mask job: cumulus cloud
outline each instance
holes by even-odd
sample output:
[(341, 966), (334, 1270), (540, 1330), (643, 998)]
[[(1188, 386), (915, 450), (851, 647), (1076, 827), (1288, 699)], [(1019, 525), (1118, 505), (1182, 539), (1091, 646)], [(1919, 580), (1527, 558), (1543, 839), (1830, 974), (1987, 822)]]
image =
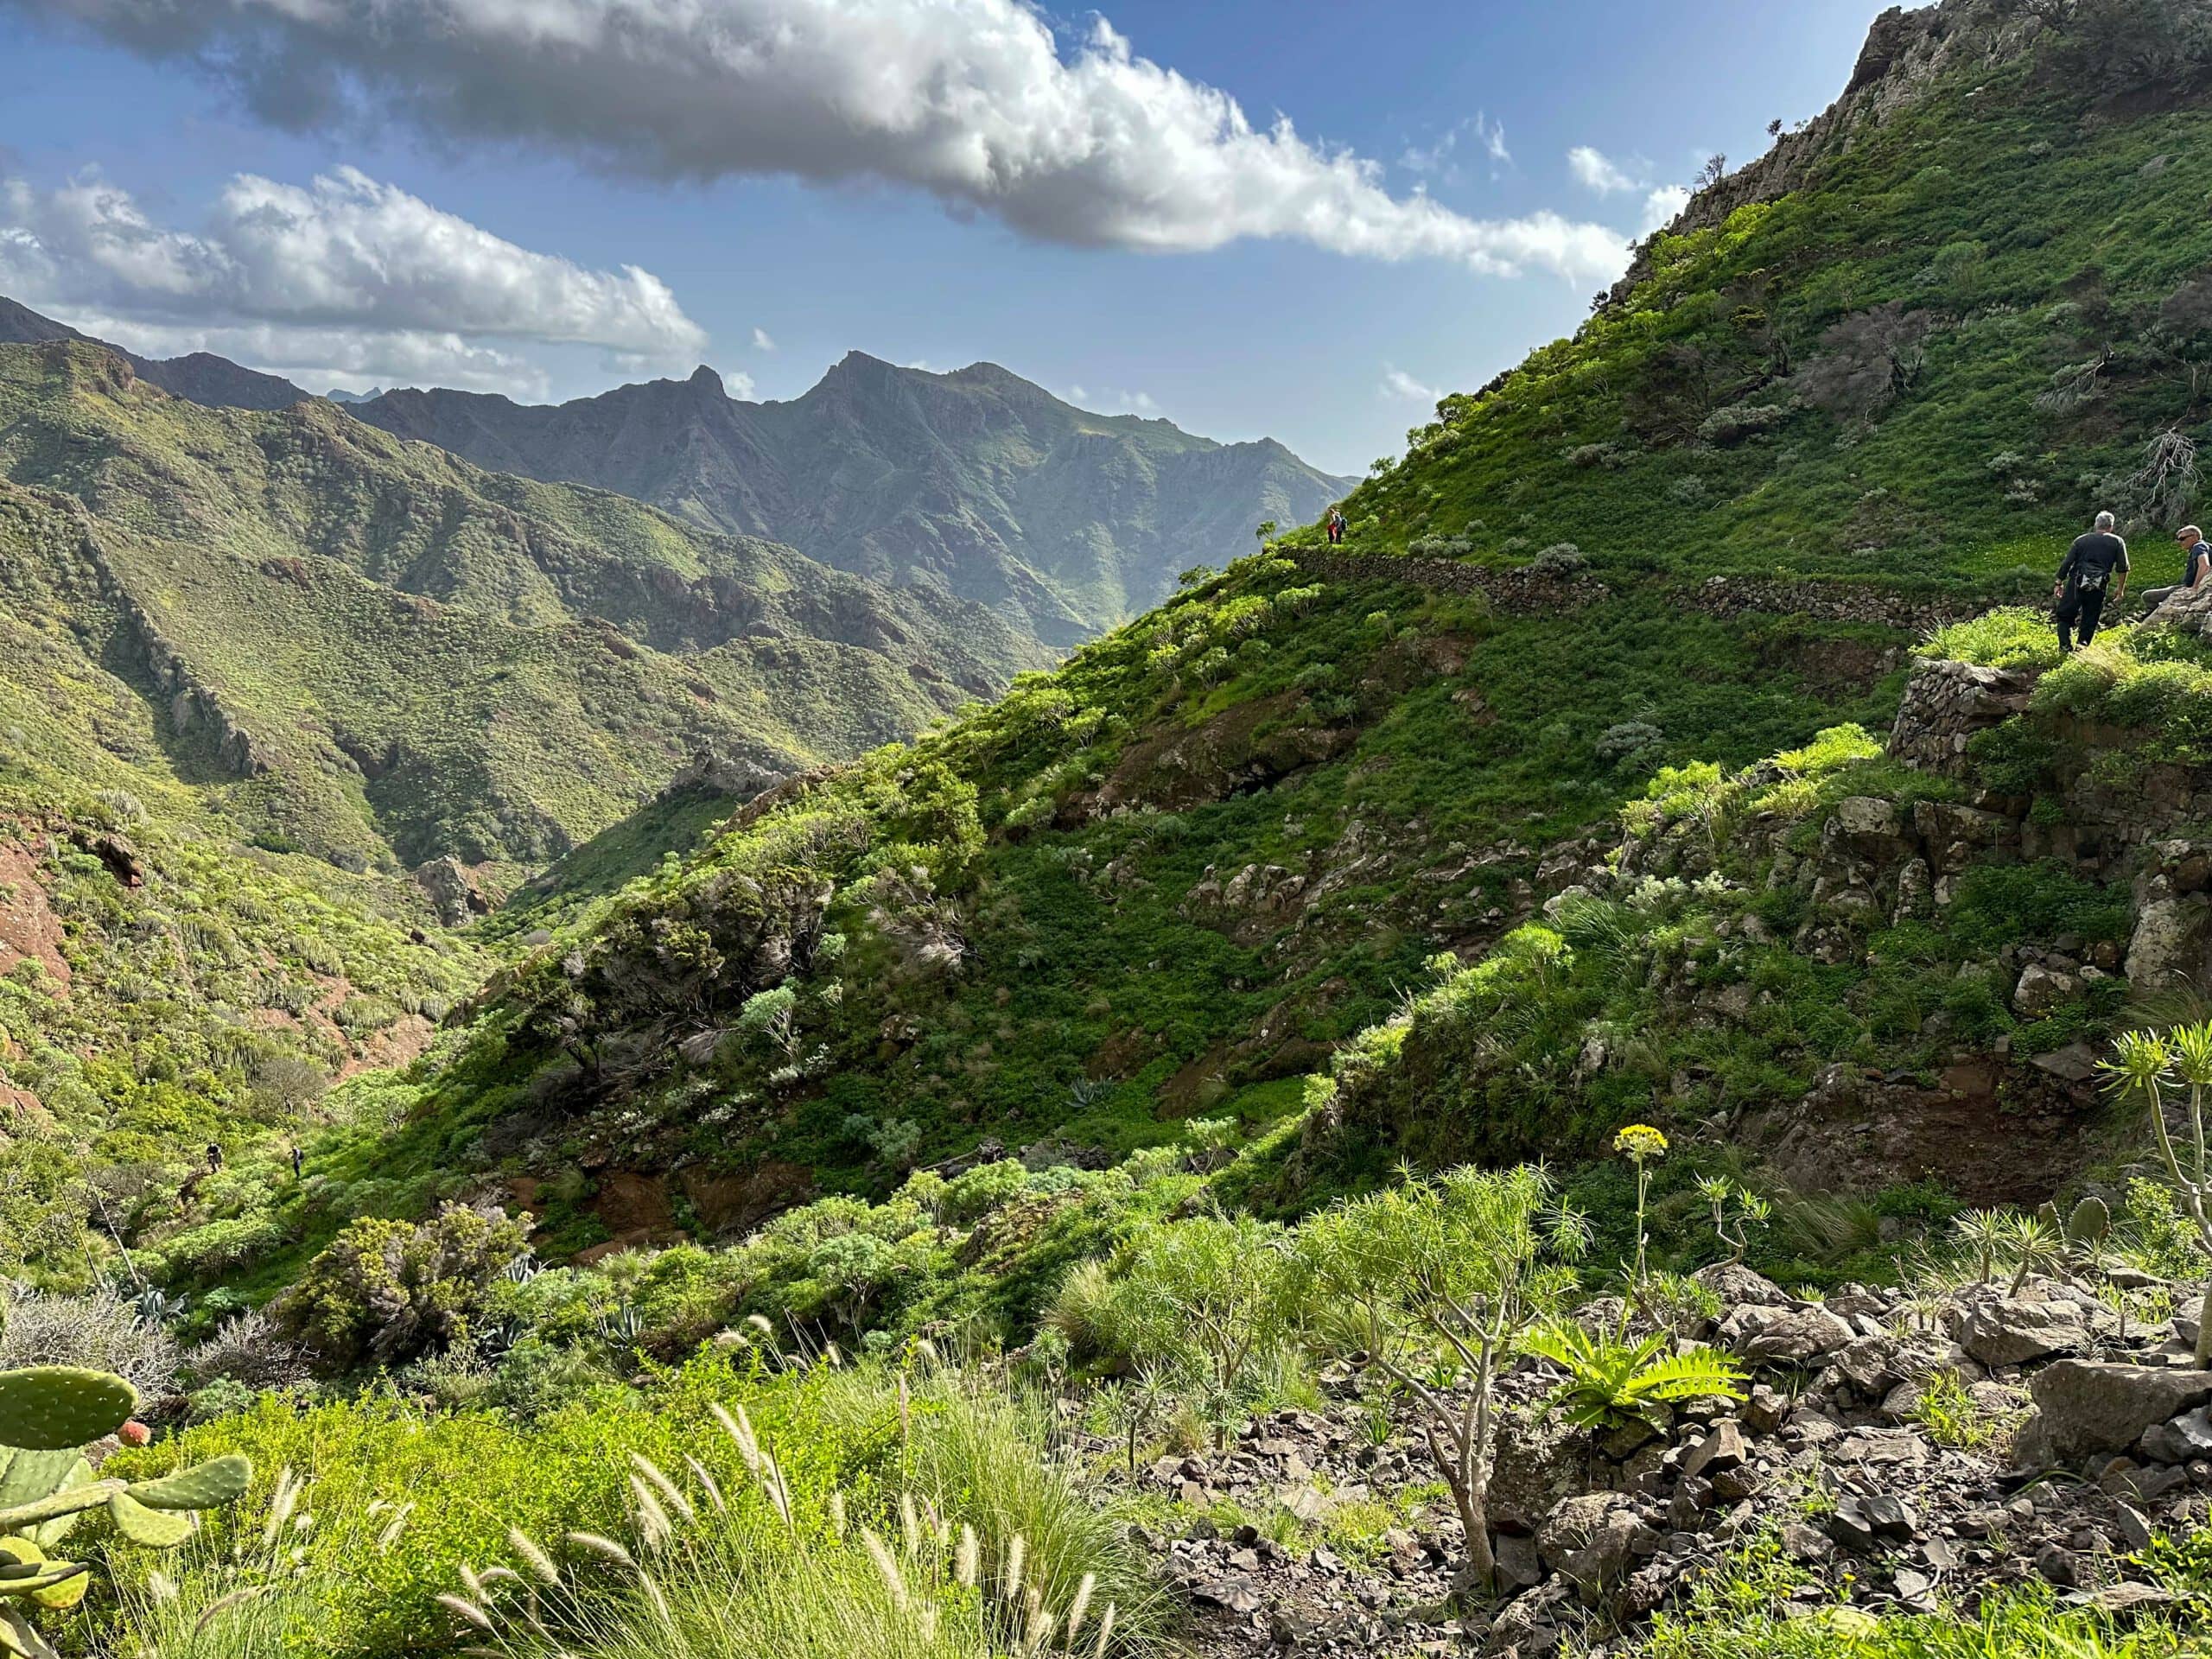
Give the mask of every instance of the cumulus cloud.
[(776, 343), (765, 329), (755, 326), (752, 332), (752, 340), (754, 348), (764, 353), (773, 353), (777, 348)]
[(1668, 185), (1652, 188), (1647, 194), (1641, 232), (1648, 234), (1669, 224), (1688, 204), (1692, 193), (1687, 186)]
[(1640, 188), (1635, 179), (1596, 148), (1586, 145), (1571, 148), (1567, 157), (1571, 174), (1578, 183), (1601, 194), (1633, 192)]
[(1571, 148), (1567, 155), (1570, 174), (1580, 185), (1600, 195), (1637, 194), (1644, 197), (1638, 235), (1649, 235), (1669, 224), (1688, 203), (1692, 192), (1679, 183), (1658, 183), (1651, 177), (1649, 163), (1639, 160), (1623, 165), (1593, 147), (1582, 145)]
[(0, 0), (18, 11), (76, 23), (153, 59), (183, 61), (226, 83), (262, 118), (293, 129), (397, 118), (440, 135), (550, 144), (609, 168), (670, 180), (771, 173), (819, 181), (883, 181), (929, 191), (957, 212), (987, 213), (1027, 235), (1058, 243), (1166, 252), (1209, 250), (1241, 238), (1292, 238), (1367, 258), (1449, 258), (1486, 275), (1548, 270), (1579, 282), (1616, 274), (1626, 262), (1625, 237), (1551, 213), (1488, 220), (1453, 213), (1424, 196), (1393, 197), (1373, 162), (1307, 142), (1286, 119), (1256, 125), (1229, 94), (1143, 58), (1103, 19), (1063, 48), (1038, 9), (1019, 0)]
[(535, 391), (544, 375), (499, 341), (598, 346), (623, 367), (693, 363), (707, 339), (659, 279), (635, 267), (599, 271), (518, 245), (351, 168), (340, 168), (302, 188), (244, 174), (228, 182), (196, 230), (157, 224), (127, 190), (92, 173), (43, 190), (22, 179), (0, 179), (0, 290), (99, 318), (119, 342), (151, 355), (205, 348), (278, 370), (369, 373), (403, 383), (442, 375), (456, 384)]
[(1433, 404), (1441, 400), (1446, 394), (1441, 389), (1425, 385), (1403, 371), (1387, 365), (1381, 387), (1382, 394), (1389, 397), (1414, 401)]

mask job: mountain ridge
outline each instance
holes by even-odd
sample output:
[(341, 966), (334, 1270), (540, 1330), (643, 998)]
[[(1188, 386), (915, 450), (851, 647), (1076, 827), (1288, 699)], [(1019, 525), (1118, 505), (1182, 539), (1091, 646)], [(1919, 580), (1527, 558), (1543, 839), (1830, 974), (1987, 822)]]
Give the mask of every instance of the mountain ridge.
[(16, 567), (28, 605), (87, 632), (95, 604), (114, 613), (107, 645), (147, 664), (180, 741), (213, 743), (235, 795), (279, 838), (349, 859), (542, 864), (641, 802), (702, 748), (720, 747), (777, 771), (848, 755), (896, 737), (1044, 658), (1037, 649), (974, 608), (930, 594), (886, 590), (760, 540), (706, 535), (621, 495), (486, 474), (444, 452), (392, 437), (317, 399), (270, 412), (206, 409), (140, 380), (128, 359), (88, 341), (0, 346), (0, 479), (56, 492), (84, 516), (90, 553)]
[(1088, 412), (996, 364), (981, 362), (944, 373), (906, 368), (855, 349), (798, 398), (758, 403), (730, 398), (715, 371), (703, 365), (686, 378), (639, 383), (557, 405), (523, 405), (493, 394), (401, 390), (356, 407), (359, 418), (500, 469), (618, 489), (708, 527), (783, 540), (838, 567), (900, 586), (927, 586), (1003, 609), (1047, 645), (1064, 650), (1160, 598), (1185, 567), (1218, 561), (1263, 520), (1308, 521), (1353, 481), (1318, 473), (1272, 438), (1228, 444), (1186, 433), (1164, 419)]

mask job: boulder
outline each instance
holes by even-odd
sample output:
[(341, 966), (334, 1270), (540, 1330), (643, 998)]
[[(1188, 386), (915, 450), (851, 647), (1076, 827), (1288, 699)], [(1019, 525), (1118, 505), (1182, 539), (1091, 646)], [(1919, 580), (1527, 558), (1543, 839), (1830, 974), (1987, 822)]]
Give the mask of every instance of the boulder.
[(1693, 1274), (1693, 1281), (1715, 1294), (1724, 1306), (1733, 1307), (1746, 1306), (1784, 1307), (1795, 1306), (1794, 1300), (1781, 1287), (1748, 1267), (1738, 1262), (1719, 1262), (1701, 1268)]
[(2169, 1422), (2158, 1424), (2145, 1430), (2138, 1444), (2143, 1456), (2156, 1464), (2181, 1465), (2212, 1457), (2212, 1413), (2202, 1406), (2180, 1414)]
[(1846, 1346), (1855, 1334), (1843, 1319), (1820, 1306), (1777, 1307), (1746, 1306), (1736, 1308), (1719, 1328), (1719, 1342), (1752, 1364), (1802, 1366)]
[(1537, 1546), (1541, 1557), (1554, 1567), (1586, 1547), (1603, 1529), (1610, 1516), (1630, 1501), (1616, 1492), (1595, 1491), (1577, 1494), (1560, 1500), (1546, 1517), (1537, 1533)]
[(2171, 989), (2202, 980), (2208, 961), (2208, 932), (2212, 932), (2212, 899), (2201, 892), (2152, 899), (2139, 907), (2126, 954), (2126, 974), (2132, 988), (2138, 991)]
[(1489, 1491), (1490, 1521), (1494, 1528), (1507, 1534), (1533, 1534), (1558, 1507), (1561, 1499), (1601, 1484), (1591, 1465), (1589, 1437), (1567, 1424), (1558, 1414), (1510, 1413), (1500, 1427), (1497, 1453)]
[(1738, 1468), (1749, 1459), (1749, 1450), (1739, 1426), (1732, 1420), (1722, 1420), (1700, 1441), (1683, 1461), (1682, 1471), (1686, 1478), (1707, 1477)]
[(2052, 969), (2037, 962), (2024, 968), (2015, 988), (2013, 1001), (2014, 1011), (2021, 1019), (2040, 1019), (2074, 996), (2081, 988), (2080, 982), (2069, 975)]
[(2212, 1372), (2069, 1359), (2061, 1359), (2039, 1371), (2028, 1386), (2037, 1410), (2022, 1429), (2016, 1444), (2023, 1467), (2044, 1468), (2129, 1450), (2148, 1432), (2212, 1399)]
[(2049, 1356), (2079, 1353), (2088, 1345), (2091, 1336), (2081, 1308), (2071, 1301), (2007, 1298), (2001, 1285), (1969, 1287), (1945, 1312), (1948, 1333), (1974, 1360), (1988, 1366), (2015, 1365)]

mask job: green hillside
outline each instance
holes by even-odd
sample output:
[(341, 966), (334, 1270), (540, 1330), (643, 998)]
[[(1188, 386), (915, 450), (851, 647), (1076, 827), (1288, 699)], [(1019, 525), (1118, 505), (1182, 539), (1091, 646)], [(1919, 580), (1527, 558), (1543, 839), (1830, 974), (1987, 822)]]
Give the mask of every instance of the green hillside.
[(171, 733), (249, 835), (359, 867), (406, 867), (445, 855), (505, 871), (540, 866), (620, 817), (701, 750), (724, 752), (777, 769), (852, 754), (906, 733), (1038, 657), (1036, 650), (970, 606), (872, 588), (766, 543), (703, 535), (617, 496), (482, 474), (436, 450), (394, 440), (317, 401), (270, 413), (207, 409), (162, 395), (99, 346), (74, 343), (0, 347), (0, 471), (16, 483), (67, 493), (89, 514), (60, 551), (9, 561), (7, 578), (26, 617), (42, 613), (165, 702)]
[[(2146, 86), (2126, 51), (2085, 27), (1989, 63), (1994, 13), (1948, 8), (1828, 114), (1716, 190), (1741, 200), (1720, 217), (1701, 199), (1585, 327), (1478, 394), (1449, 398), (1407, 455), (1351, 496), (1349, 558), (1323, 558), (1317, 531), (1299, 531), (912, 748), (885, 751), (645, 883), (526, 964), (429, 1090), (416, 1167), (493, 1173), (580, 1145), (651, 1173), (789, 1162), (823, 1186), (862, 1188), (990, 1137), (1124, 1153), (1220, 1112), (1259, 1124), (1295, 1111), (1337, 1046), (1391, 1016), (1441, 951), (1473, 963), (1535, 914), (1547, 856), (1599, 858), (1657, 773), (1746, 766), (1846, 724), (1885, 730), (1914, 642), (1933, 625), (2035, 588), (2094, 505), (2121, 511), (2153, 581), (2195, 474), (2144, 467), (2202, 428), (2199, 290), (2212, 291), (2212, 227), (2186, 205), (2212, 194), (2212, 117), (2179, 79)], [(1782, 1105), (1836, 1059), (1915, 1070), (1942, 1049), (1877, 968), (1903, 940), (1863, 945), (1858, 970), (1815, 975), (1755, 1044), (1654, 1033), (1640, 1066), (1611, 1077), (1568, 1075), (1593, 1029), (1649, 1027), (1656, 1005), (1578, 995), (1517, 1046), (1455, 1057), (1451, 1130), (1413, 1132), (1380, 1108), (1268, 1182), (1286, 1201), (1376, 1173), (1403, 1150), (1575, 1154), (1651, 1096), (1700, 1116)], [(1931, 978), (1980, 948), (1942, 938), (1910, 946)], [(769, 1041), (744, 1010), (776, 986), (794, 1000)], [(1478, 1071), (1495, 1064), (1517, 1116), (1493, 1126)], [(593, 1056), (619, 1040), (626, 1063), (613, 1076)], [(1566, 1071), (1531, 1096), (1529, 1080), (1564, 1056)], [(1416, 1076), (1414, 1116), (1442, 1109)], [(672, 959), (671, 930), (709, 948)]]
[[(756, 794), (704, 768), (572, 849), (502, 918), (429, 944), (382, 921), (321, 946), (308, 982), (260, 925), (322, 890), (405, 918), (405, 893), (234, 847), (203, 877), (189, 813), (272, 811), (187, 744), (99, 606), (188, 608), (292, 736), (340, 706), (319, 667), (220, 626), (209, 536), (147, 489), (88, 521), (67, 497), (14, 491), (7, 716), (23, 832), (79, 977), (106, 976), (129, 1063), (73, 1094), (37, 904), (0, 910), (53, 1094), (16, 1205), (24, 1268), (56, 1287), (134, 1271), (189, 1296), (177, 1436), (104, 1466), (129, 1478), (250, 1453), (251, 1492), (162, 1579), (121, 1551), (69, 1630), (93, 1651), (214, 1638), (274, 1655), (880, 1653), (1623, 1655), (1623, 1659), (2149, 1659), (2203, 1650), (2211, 1233), (2198, 1224), (2212, 954), (2212, 597), (2189, 598), (2062, 661), (2038, 605), (2060, 550), (2100, 506), (2121, 514), (2146, 586), (2197, 502), (2212, 314), (2212, 7), (2202, 0), (1950, 1), (1882, 17), (1837, 107), (1698, 197), (1574, 336), (1462, 397), (1350, 497), (1351, 546), (1297, 527), (1253, 553), (1247, 528), (1160, 606), (983, 703)], [(558, 614), (673, 553), (550, 561), (472, 531), (402, 561), (356, 497), (255, 613), (310, 632), (332, 605), (428, 606), (376, 652), (558, 637), (497, 714), (584, 747), (715, 656), (651, 605), (596, 630)], [(373, 1007), (486, 968), (417, 1058), (300, 1105), (236, 1037), (344, 976)], [(230, 1170), (193, 1185), (124, 1162), (252, 1109)], [(517, 733), (422, 821), (530, 798), (531, 737)], [(172, 1014), (162, 906), (242, 964)], [(468, 513), (531, 489), (403, 448), (395, 464), (453, 468)], [(313, 404), (281, 429), (321, 456), (372, 441)], [(590, 639), (632, 677), (600, 690)]]
[(0, 1262), (67, 1262), (137, 1214), (216, 1225), (189, 1271), (225, 1271), (270, 1189), (257, 1177), (184, 1189), (217, 1211), (186, 1217), (176, 1194), (210, 1144), (275, 1160), (322, 1114), (325, 1088), (360, 1070), (407, 1065), (493, 964), (482, 944), (453, 933), (410, 872), (428, 862), (493, 896), (628, 816), (702, 754), (760, 779), (861, 752), (922, 726), (1038, 654), (972, 607), (878, 589), (765, 543), (702, 535), (617, 496), (490, 476), (309, 402), (270, 413), (205, 407), (165, 395), (96, 342), (0, 344), (0, 1084), (10, 1167)]

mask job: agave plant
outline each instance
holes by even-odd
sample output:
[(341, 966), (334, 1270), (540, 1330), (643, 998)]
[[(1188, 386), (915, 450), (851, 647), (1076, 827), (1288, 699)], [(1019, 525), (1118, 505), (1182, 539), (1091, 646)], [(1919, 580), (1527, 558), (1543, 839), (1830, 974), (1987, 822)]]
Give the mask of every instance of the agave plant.
[(1663, 1406), (1699, 1397), (1742, 1400), (1746, 1375), (1734, 1359), (1701, 1344), (1681, 1352), (1670, 1351), (1673, 1332), (1663, 1330), (1639, 1341), (1618, 1340), (1593, 1333), (1573, 1321), (1561, 1320), (1542, 1326), (1523, 1339), (1523, 1351), (1548, 1359), (1567, 1370), (1569, 1377), (1547, 1400), (1547, 1409), (1563, 1412), (1569, 1422), (1582, 1428), (1610, 1428), (1635, 1421), (1654, 1421)]

